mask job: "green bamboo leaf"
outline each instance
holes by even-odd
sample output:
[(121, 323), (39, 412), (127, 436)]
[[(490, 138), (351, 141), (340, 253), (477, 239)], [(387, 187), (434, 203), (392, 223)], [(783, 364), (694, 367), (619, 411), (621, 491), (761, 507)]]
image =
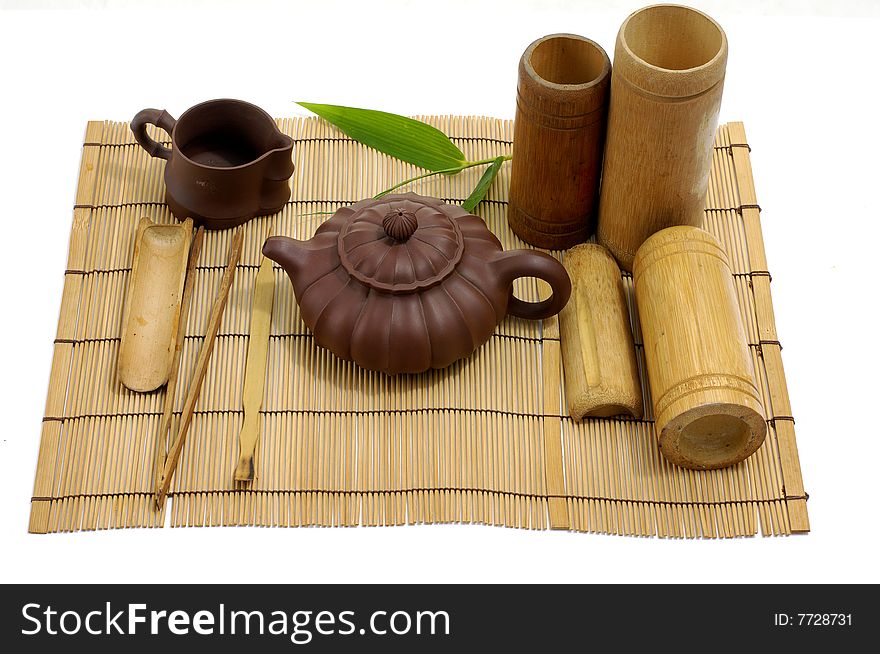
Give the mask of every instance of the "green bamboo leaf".
[(463, 153), (444, 133), (425, 123), (398, 115), (379, 111), (333, 105), (297, 102), (303, 107), (323, 118), (357, 141), (398, 159), (432, 171), (443, 171), (462, 168), (467, 162)]
[(493, 182), (506, 158), (505, 156), (498, 156), (491, 164), (483, 174), (472, 192), (462, 205), (467, 212), (472, 213), (476, 207), (484, 198), (489, 188)]

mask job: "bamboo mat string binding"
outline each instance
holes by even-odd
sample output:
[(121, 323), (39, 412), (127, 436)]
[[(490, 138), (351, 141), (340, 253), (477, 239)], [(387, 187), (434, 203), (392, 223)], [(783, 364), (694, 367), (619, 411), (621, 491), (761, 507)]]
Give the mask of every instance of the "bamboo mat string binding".
[[(360, 146), (316, 118), (279, 119), (279, 128), (296, 140), (292, 199), (276, 216), (256, 219), (246, 226), (243, 253), (167, 507), (159, 513), (150, 504), (154, 442), (165, 393), (133, 394), (115, 383), (115, 364), (136, 223), (142, 215), (166, 224), (174, 220), (163, 201), (162, 162), (148, 157), (135, 143), (126, 123), (90, 122), (86, 131), (28, 529), (37, 533), (131, 527), (234, 525), (299, 526), (394, 525), (451, 522), (682, 538), (788, 534), (809, 531), (806, 502), (770, 293), (770, 282), (744, 129), (740, 122), (721, 126), (717, 132), (704, 223), (727, 250), (770, 427), (764, 446), (746, 462), (725, 470), (695, 471), (673, 467), (658, 453), (650, 409), (644, 419), (610, 418), (575, 423), (566, 417), (556, 317), (540, 324), (508, 317), (478, 353), (446, 370), (393, 378), (362, 370), (319, 349), (299, 319), (291, 285), (277, 266), (256, 479), (247, 488), (234, 483), (251, 302), (263, 235), (273, 219), (276, 233), (307, 239), (330, 212), (418, 173), (417, 169)], [(230, 230), (207, 234), (198, 269), (178, 378), (188, 379), (194, 365), (231, 238)], [(471, 160), (511, 151), (512, 122), (488, 118), (427, 117), (427, 121), (448, 133)], [(506, 227), (509, 166), (505, 166), (478, 211), (506, 248), (525, 247)], [(456, 176), (418, 181), (411, 190), (461, 203), (483, 172), (475, 168)], [(651, 407), (630, 275), (622, 276), (634, 331), (645, 405)], [(533, 279), (517, 279), (515, 292), (531, 302), (546, 291)], [(175, 399), (173, 431), (182, 411), (183, 397)]]

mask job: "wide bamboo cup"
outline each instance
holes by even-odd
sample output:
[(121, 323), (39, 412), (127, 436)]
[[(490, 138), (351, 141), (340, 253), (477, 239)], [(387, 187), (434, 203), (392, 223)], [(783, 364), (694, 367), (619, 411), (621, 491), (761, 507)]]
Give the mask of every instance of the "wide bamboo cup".
[(643, 402), (633, 337), (620, 270), (611, 254), (600, 245), (589, 243), (576, 246), (564, 254), (564, 264), (572, 281), (572, 292), (569, 302), (559, 315), (559, 325), (564, 368), (565, 392), (569, 414), (577, 421), (585, 417), (608, 417), (625, 413), (639, 419), (643, 414)]
[(534, 41), (525, 51), (519, 63), (516, 115), (514, 129), (514, 153), (509, 194), (508, 221), (512, 230), (527, 243), (543, 248), (565, 249), (584, 241), (594, 233), (606, 120), (611, 66), (606, 52), (594, 41), (572, 34), (554, 34)]
[(676, 5), (655, 5), (634, 12), (622, 24), (616, 42), (602, 184), (598, 213), (597, 240), (611, 251), (624, 270), (631, 271), (635, 252), (652, 233), (671, 225), (701, 225), (711, 165), (712, 146), (717, 125), (728, 51), (727, 39), (721, 27), (709, 16), (694, 9)]
[(706, 469), (724, 467), (740, 462), (757, 450), (765, 438), (766, 424), (761, 398), (756, 385), (752, 360), (737, 301), (727, 255), (715, 237), (699, 228), (678, 225), (652, 235), (637, 252), (634, 263), (634, 283), (654, 411), (655, 425), (661, 451), (670, 462), (689, 468)]

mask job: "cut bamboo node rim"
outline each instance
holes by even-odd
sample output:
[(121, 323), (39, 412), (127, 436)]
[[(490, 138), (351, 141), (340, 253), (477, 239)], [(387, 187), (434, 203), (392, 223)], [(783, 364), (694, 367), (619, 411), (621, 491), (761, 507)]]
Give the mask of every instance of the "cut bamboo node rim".
[(711, 166), (712, 149), (721, 101), (728, 49), (726, 36), (719, 24), (701, 11), (678, 5), (655, 5), (635, 11), (622, 24), (616, 41), (602, 183), (598, 214), (597, 240), (611, 251), (624, 270), (632, 270), (633, 258), (640, 245), (655, 232), (674, 225), (701, 225)]
[(593, 41), (574, 34), (554, 34), (538, 39), (528, 46), (519, 62), (516, 117), (514, 127), (514, 149), (509, 196), (508, 221), (512, 230), (526, 242), (539, 247), (557, 249), (568, 248), (584, 241), (594, 233), (610, 82), (611, 64), (605, 51)]
[(599, 244), (580, 244), (565, 253), (564, 264), (572, 281), (571, 299), (559, 315), (560, 332), (564, 369), (566, 402), (570, 416), (577, 421), (585, 417), (608, 417), (625, 413), (640, 419), (643, 414), (643, 402), (633, 338), (620, 270), (611, 254)]
[(766, 436), (766, 422), (726, 253), (715, 237), (696, 227), (678, 226), (663, 230), (650, 237), (637, 252), (634, 262), (634, 284), (644, 343), (648, 378), (654, 405), (655, 427), (662, 453), (671, 462), (688, 468), (707, 469), (725, 467), (742, 461), (758, 449)]

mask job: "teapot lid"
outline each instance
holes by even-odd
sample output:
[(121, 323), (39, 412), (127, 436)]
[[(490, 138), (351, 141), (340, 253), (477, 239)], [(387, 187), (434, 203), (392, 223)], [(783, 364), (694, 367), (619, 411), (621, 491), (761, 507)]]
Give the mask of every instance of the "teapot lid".
[(354, 211), (339, 233), (338, 250), (341, 264), (350, 275), (370, 288), (387, 293), (398, 294), (415, 292), (434, 286), (451, 274), (462, 257), (464, 241), (457, 219), (468, 214), (464, 209), (444, 204), (440, 201), (409, 193), (388, 198), (381, 198), (351, 206)]

